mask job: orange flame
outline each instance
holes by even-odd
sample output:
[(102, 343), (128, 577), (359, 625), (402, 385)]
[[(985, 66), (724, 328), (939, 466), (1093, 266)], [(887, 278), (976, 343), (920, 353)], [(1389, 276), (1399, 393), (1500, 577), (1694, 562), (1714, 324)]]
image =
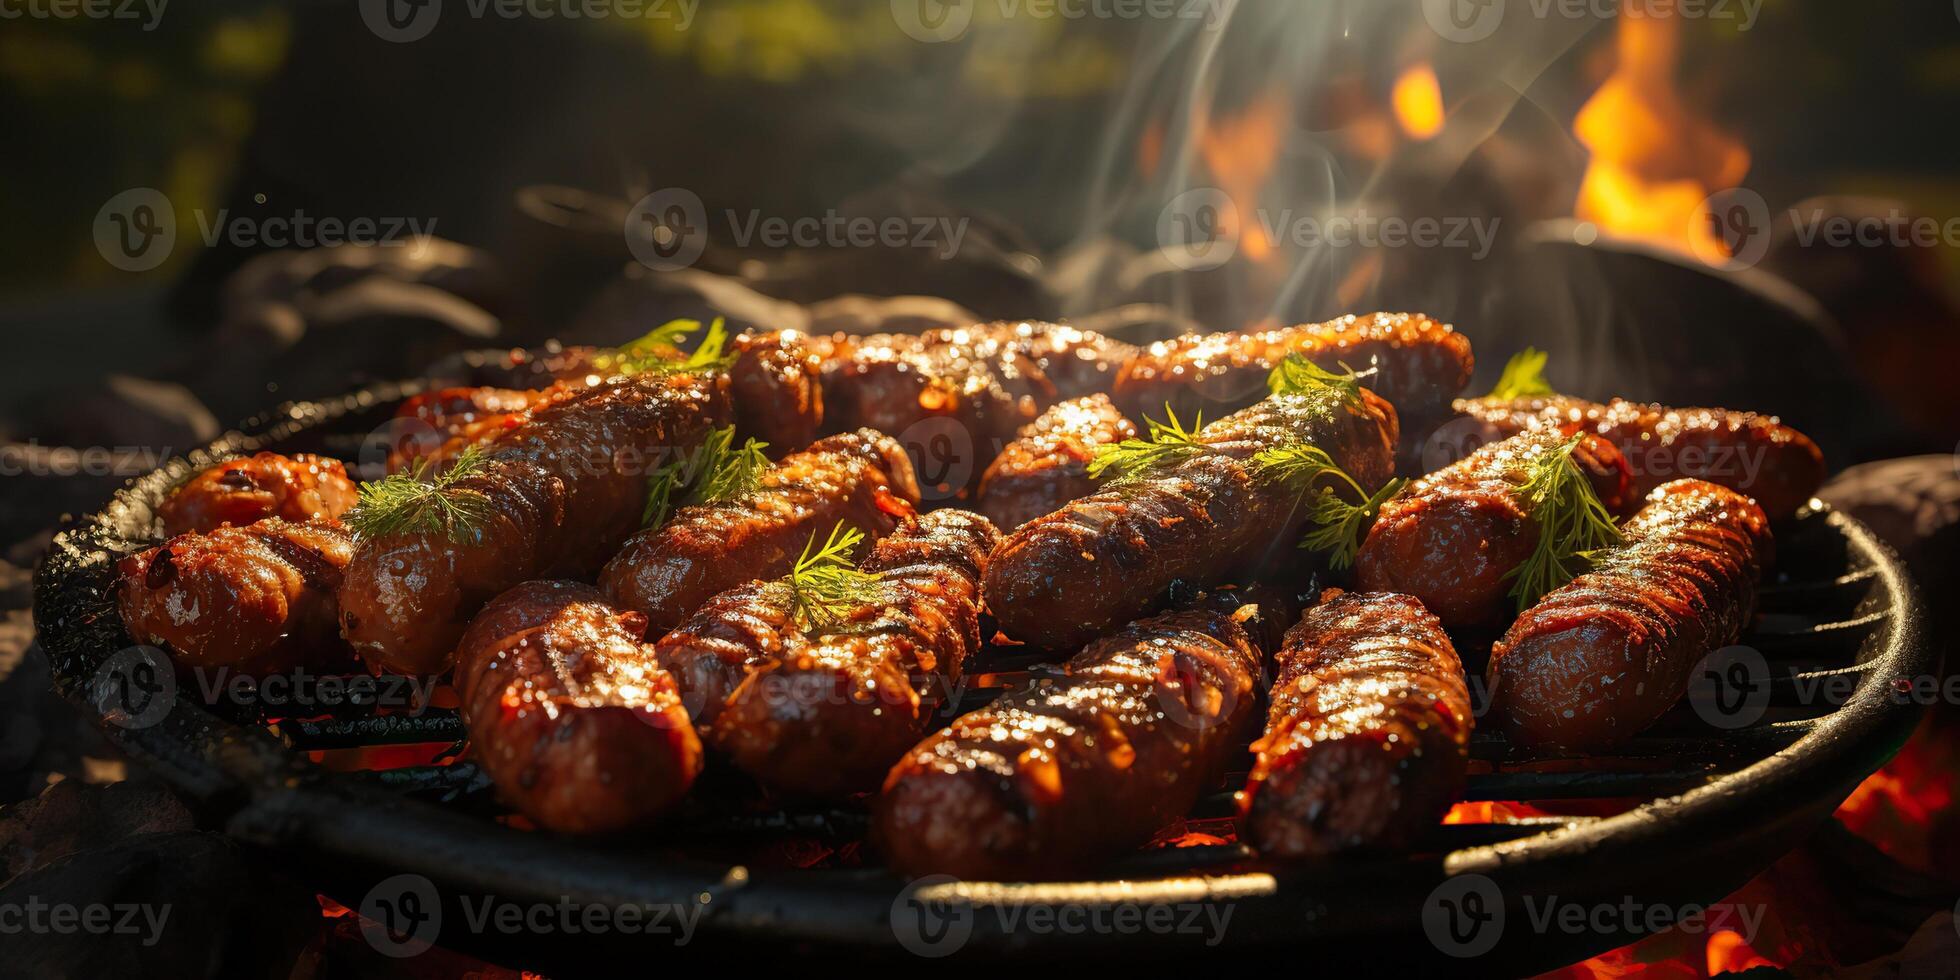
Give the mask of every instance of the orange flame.
[(1576, 116), (1573, 131), (1592, 154), (1575, 209), (1577, 216), (1618, 235), (1683, 249), (1713, 260), (1730, 254), (1709, 218), (1706, 202), (1711, 193), (1736, 186), (1750, 169), (1750, 154), (1741, 143), (1687, 106), (1674, 86), (1673, 74), (1679, 57), (1680, 21), (1671, 11), (1650, 10), (1642, 16), (1621, 16), (1616, 39), (1617, 68)]
[(1242, 253), (1253, 262), (1262, 262), (1274, 256), (1276, 248), (1261, 222), (1253, 219), (1260, 191), (1277, 164), (1286, 130), (1287, 103), (1277, 90), (1261, 96), (1236, 115), (1205, 122), (1197, 128), (1197, 148), (1201, 159), (1216, 185), (1232, 200), (1238, 213), (1235, 226), (1220, 228), (1225, 236), (1237, 236)]
[(1415, 139), (1426, 139), (1441, 131), (1444, 122), (1445, 108), (1439, 82), (1432, 67), (1425, 63), (1409, 68), (1397, 79), (1391, 91), (1391, 101), (1397, 120), (1405, 134)]

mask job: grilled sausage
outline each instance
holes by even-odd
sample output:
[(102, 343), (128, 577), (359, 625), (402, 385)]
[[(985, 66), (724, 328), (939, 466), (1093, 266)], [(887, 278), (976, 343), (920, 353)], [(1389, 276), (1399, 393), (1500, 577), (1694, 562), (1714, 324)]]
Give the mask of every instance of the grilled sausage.
[(905, 753), (889, 773), (875, 807), (874, 836), (896, 869), (910, 875), (938, 873), (976, 880), (1022, 880), (1060, 877), (1094, 870), (1110, 859), (1140, 847), (1216, 785), (1256, 720), (1262, 668), (1260, 651), (1239, 621), (1256, 606), (1235, 615), (1204, 609), (1174, 611), (1136, 622), (1090, 644), (1068, 662), (1064, 674), (965, 715)]
[(826, 424), (832, 432), (866, 426), (899, 436), (913, 455), (928, 497), (941, 500), (967, 491), (1001, 447), (1038, 414), (1061, 399), (1099, 391), (1131, 348), (1093, 333), (1059, 325), (1039, 323), (998, 323), (936, 330), (919, 335), (830, 336), (809, 341), (821, 360)]
[[(1466, 458), (1412, 484), (1382, 506), (1356, 559), (1356, 583), (1363, 591), (1403, 593), (1415, 597), (1449, 628), (1495, 624), (1514, 610), (1507, 598), (1511, 585), (1508, 576), (1531, 555), (1539, 541), (1539, 526), (1518, 494), (1536, 460), (1562, 446), (1566, 437), (1556, 429), (1532, 430), (1486, 446)], [(1614, 515), (1624, 514), (1633, 500), (1628, 470), (1622, 455), (1605, 439), (1589, 435), (1571, 455), (1603, 505)]]
[(1442, 465), (1485, 443), (1540, 425), (1555, 425), (1569, 434), (1584, 427), (1608, 439), (1620, 449), (1634, 475), (1634, 498), (1642, 499), (1659, 485), (1678, 478), (1701, 479), (1751, 495), (1772, 519), (1789, 518), (1812, 497), (1827, 475), (1822, 453), (1810, 438), (1770, 416), (1716, 408), (1671, 408), (1616, 399), (1604, 405), (1568, 397), (1505, 400), (1487, 398), (1458, 400), (1459, 421), (1444, 425), (1430, 439), (1422, 456), (1433, 465)]
[(515, 586), (488, 603), (470, 624), (459, 645), (455, 680), (473, 754), (496, 785), (499, 796), (541, 828), (579, 835), (632, 830), (652, 822), (685, 795), (703, 766), (701, 744), (683, 708), (672, 677), (658, 667), (650, 644), (643, 643), (644, 617), (611, 609), (592, 586), (566, 581), (531, 581)]
[(794, 331), (740, 334), (729, 345), (736, 358), (729, 370), (734, 419), (738, 433), (769, 443), (769, 455), (776, 459), (811, 443), (821, 429), (824, 416), (818, 358), (805, 346), (803, 335)]
[(229, 667), (245, 675), (261, 675), (300, 666), (351, 666), (351, 658), (337, 631), (335, 591), (354, 548), (351, 537), (337, 521), (326, 518), (297, 523), (272, 517), (250, 525), (177, 535), (162, 545), (120, 560), (117, 602), (125, 626), (136, 641), (170, 648), (180, 666), (195, 668)]
[(392, 473), (418, 466), (440, 466), (471, 446), (485, 446), (499, 436), (524, 424), (533, 409), (571, 388), (564, 383), (548, 389), (528, 390), (487, 387), (450, 387), (413, 396), (398, 407), (394, 418), (418, 424), (392, 432), (394, 441), (388, 448), (387, 470)]
[(157, 508), (167, 535), (212, 531), (226, 525), (243, 527), (272, 516), (296, 523), (318, 518), (337, 518), (356, 503), (357, 492), (340, 461), (306, 454), (288, 456), (262, 451), (249, 457), (227, 461), (205, 469), (177, 488)]
[(1473, 360), (1469, 341), (1452, 327), (1420, 314), (1377, 313), (1275, 330), (1192, 335), (1155, 343), (1124, 364), (1117, 375), (1113, 395), (1116, 404), (1133, 418), (1160, 413), (1167, 402), (1186, 418), (1199, 409), (1212, 416), (1247, 406), (1265, 396), (1267, 373), (1289, 355), (1301, 355), (1328, 370), (1339, 371), (1343, 363), (1356, 371), (1376, 370), (1362, 382), (1392, 403), (1405, 428), (1424, 432), (1423, 422), (1447, 414), (1450, 402), (1471, 379)]
[(1397, 424), (1392, 407), (1364, 389), (1353, 403), (1327, 394), (1274, 396), (1206, 427), (1197, 437), (1209, 450), (1185, 460), (1163, 475), (1116, 484), (1026, 524), (1007, 538), (989, 563), (985, 588), (989, 606), (1007, 636), (1047, 649), (1074, 648), (1152, 610), (1174, 582), (1203, 587), (1252, 574), (1278, 554), (1290, 555), (1306, 512), (1295, 489), (1256, 477), (1249, 460), (1262, 448), (1299, 443), (1318, 446), (1370, 493), (1391, 479)]
[(774, 658), (762, 657), (728, 697), (709, 731), (710, 743), (769, 790), (787, 795), (833, 799), (874, 788), (891, 763), (924, 734), (937, 704), (959, 680), (965, 663), (979, 648), (980, 577), (985, 559), (1000, 537), (993, 525), (978, 514), (948, 509), (927, 514), (880, 542), (860, 568), (878, 574), (877, 598), (838, 614), (836, 626), (820, 631), (790, 633)]
[(682, 508), (660, 527), (634, 535), (604, 569), (599, 582), (611, 603), (644, 614), (656, 634), (672, 629), (711, 597), (754, 579), (775, 579), (788, 573), (812, 535), (844, 521), (875, 540), (887, 534), (919, 504), (919, 493), (909, 459), (894, 439), (869, 429), (822, 439), (805, 451), (787, 456), (762, 475), (759, 488), (731, 500)]
[(1650, 725), (1681, 698), (1698, 658), (1736, 640), (1752, 615), (1756, 584), (1772, 544), (1765, 515), (1755, 503), (1734, 490), (1697, 480), (1679, 480), (1658, 487), (1625, 529), (1629, 544), (1523, 613), (1493, 648), (1488, 670), (1493, 708), (1514, 741), (1528, 745), (1591, 750), (1626, 740)]
[(978, 509), (1004, 531), (1010, 531), (1033, 519), (1060, 509), (1065, 503), (1094, 493), (1097, 483), (1086, 474), (1097, 448), (1137, 436), (1137, 428), (1117, 411), (1106, 395), (1096, 394), (1058, 403), (1021, 430), (1020, 437), (1006, 446), (985, 471), (978, 490)]
[(1435, 825), (1463, 792), (1473, 718), (1463, 666), (1440, 622), (1413, 597), (1384, 593), (1336, 594), (1309, 611), (1289, 633), (1276, 659), (1276, 674), (1264, 736), (1254, 744), (1256, 763), (1239, 798), (1243, 839), (1267, 857), (1317, 857), (1356, 849), (1407, 850)]
[(456, 541), (443, 530), (417, 530), (360, 541), (339, 594), (342, 633), (373, 666), (398, 673), (433, 674), (448, 666), (456, 640), (481, 604), (518, 582), (551, 574), (588, 575), (595, 572), (642, 519), (649, 473), (669, 454), (692, 452), (710, 430), (726, 422), (729, 413), (725, 376), (680, 374), (616, 379), (572, 393), (535, 411), (526, 423), (492, 442), (485, 466), (454, 484), (453, 493), (476, 495), (486, 516)]

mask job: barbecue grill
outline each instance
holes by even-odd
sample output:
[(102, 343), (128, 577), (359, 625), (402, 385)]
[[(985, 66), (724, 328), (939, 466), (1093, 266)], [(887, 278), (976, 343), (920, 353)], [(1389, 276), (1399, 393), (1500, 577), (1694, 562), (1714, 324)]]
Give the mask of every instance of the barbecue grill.
[[(512, 965), (557, 970), (644, 956), (851, 946), (865, 956), (954, 953), (967, 957), (1216, 956), (1218, 949), (1276, 946), (1306, 951), (1315, 966), (1417, 967), (1443, 964), (1516, 974), (1569, 963), (1638, 938), (1639, 922), (1573, 932), (1534, 929), (1527, 902), (1683, 907), (1721, 899), (1795, 845), (1904, 742), (1918, 715), (1909, 682), (1936, 672), (1918, 600), (1897, 559), (1858, 522), (1816, 504), (1777, 531), (1778, 569), (1762, 591), (1759, 621), (1743, 640), (1770, 668), (1761, 718), (1726, 728), (1686, 705), (1614, 754), (1524, 762), (1495, 731), (1476, 736), (1469, 800), (1526, 802), (1572, 815), (1442, 825), (1424, 850), (1306, 867), (1269, 866), (1235, 844), (1188, 846), (1141, 851), (1090, 881), (1031, 884), (936, 881), (908, 884), (886, 870), (751, 870), (726, 854), (787, 833), (847, 841), (862, 835), (864, 815), (850, 810), (681, 815), (670, 828), (632, 841), (581, 842), (503, 826), (488, 779), (468, 760), (379, 771), (334, 773), (307, 761), (305, 750), (461, 741), (464, 728), (451, 710), (389, 715), (355, 707), (301, 720), (254, 717), (230, 705), (207, 706), (187, 683), (155, 724), (123, 728), (98, 681), (111, 657), (131, 646), (112, 600), (116, 558), (157, 542), (153, 507), (179, 478), (220, 458), (267, 449), (358, 458), (361, 445), (419, 385), (389, 383), (331, 401), (284, 405), (203, 449), (134, 481), (101, 510), (60, 533), (35, 580), (35, 617), (62, 693), (196, 806), (201, 819), (292, 868), (352, 908), (406, 874), (428, 878), (442, 912), (437, 942)], [(700, 917), (692, 942), (675, 951), (668, 936), (472, 931), (462, 902), (494, 895), (509, 903), (682, 906)], [(1111, 914), (1110, 922), (1226, 921), (1223, 931), (1057, 928), (1059, 910)], [(1229, 790), (1202, 803), (1194, 826), (1229, 815)], [(970, 708), (1016, 678), (1007, 670), (957, 707)], [(1815, 685), (1836, 682), (1846, 697), (1818, 698)]]

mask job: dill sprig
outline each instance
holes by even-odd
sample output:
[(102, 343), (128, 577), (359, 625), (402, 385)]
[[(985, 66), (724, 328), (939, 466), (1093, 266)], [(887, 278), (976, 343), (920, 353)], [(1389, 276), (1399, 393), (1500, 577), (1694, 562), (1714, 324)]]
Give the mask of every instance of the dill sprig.
[(728, 369), (735, 356), (726, 352), (728, 335), (723, 318), (716, 318), (708, 327), (700, 342), (691, 354), (681, 357), (680, 341), (703, 328), (699, 320), (681, 319), (665, 323), (643, 336), (611, 350), (595, 355), (593, 363), (600, 371), (624, 375), (660, 375)]
[(1168, 422), (1159, 422), (1146, 416), (1147, 438), (1124, 440), (1116, 444), (1099, 447), (1086, 472), (1093, 479), (1104, 479), (1107, 473), (1115, 481), (1130, 481), (1155, 473), (1202, 452), (1208, 448), (1197, 438), (1204, 426), (1203, 414), (1199, 411), (1190, 427), (1186, 428), (1177, 417), (1171, 405), (1167, 401), (1165, 411)]
[(441, 533), (457, 544), (474, 534), (489, 514), (488, 499), (479, 491), (456, 485), (481, 471), (490, 457), (478, 446), (464, 449), (442, 473), (433, 476), (431, 460), (418, 460), (413, 469), (360, 485), (357, 505), (341, 519), (358, 536), (371, 539), (401, 534)]
[(875, 601), (878, 596), (879, 575), (857, 569), (852, 556), (864, 539), (864, 533), (841, 521), (834, 526), (824, 544), (819, 549), (814, 532), (788, 577), (782, 580), (790, 592), (792, 620), (807, 632), (817, 633), (839, 629), (841, 618), (853, 608)]
[[(1253, 475), (1262, 481), (1285, 483), (1303, 494), (1314, 493), (1308, 504), (1308, 520), (1315, 527), (1299, 542), (1302, 549), (1330, 552), (1330, 564), (1337, 569), (1351, 566), (1359, 548), (1364, 523), (1376, 514), (1380, 506), (1406, 484), (1406, 480), (1393, 480), (1371, 495), (1322, 449), (1309, 443), (1263, 449), (1252, 458)], [(1321, 485), (1316, 492), (1314, 484), (1324, 476), (1344, 482), (1362, 502), (1352, 503), (1331, 487)]]
[(764, 452), (769, 444), (749, 438), (739, 447), (734, 445), (733, 425), (710, 431), (696, 451), (657, 468), (649, 478), (647, 499), (642, 519), (643, 527), (650, 529), (662, 526), (678, 507), (727, 500), (757, 488), (769, 462)]
[(1548, 360), (1548, 354), (1528, 346), (1508, 360), (1497, 383), (1487, 397), (1502, 400), (1553, 396), (1557, 393), (1549, 384), (1543, 373)]
[(1626, 540), (1592, 487), (1590, 481), (1573, 456), (1584, 436), (1583, 432), (1538, 456), (1528, 465), (1528, 479), (1514, 491), (1539, 529), (1539, 540), (1531, 555), (1505, 577), (1517, 579), (1510, 593), (1521, 612), (1576, 576), (1580, 566), (1589, 565), (1598, 551), (1623, 544)]
[(1343, 373), (1332, 372), (1297, 354), (1287, 357), (1274, 367), (1268, 377), (1268, 390), (1275, 395), (1302, 395), (1334, 393), (1344, 402), (1353, 403), (1360, 400), (1361, 380), (1376, 373), (1376, 368), (1363, 372), (1357, 372), (1342, 363)]

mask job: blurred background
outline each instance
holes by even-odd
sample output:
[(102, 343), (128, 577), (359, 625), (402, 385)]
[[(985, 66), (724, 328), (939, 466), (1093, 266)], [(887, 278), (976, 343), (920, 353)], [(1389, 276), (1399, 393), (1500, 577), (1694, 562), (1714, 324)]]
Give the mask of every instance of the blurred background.
[[(1960, 412), (1960, 153), (1960, 7), (1940, 0), (1710, 0), (1706, 3), (1528, 0), (1026, 0), (377, 0), (289, 3), (165, 0), (92, 8), (20, 1), (0, 24), (0, 325), (11, 351), (0, 363), (0, 545), (6, 546), (8, 700), (29, 722), (9, 721), (7, 801), (33, 796), (58, 779), (120, 780), (45, 695), (27, 649), (26, 572), (62, 515), (95, 508), (123, 481), (273, 405), (415, 374), (457, 352), (562, 341), (614, 344), (675, 316), (726, 316), (734, 326), (900, 332), (994, 318), (1062, 318), (1132, 340), (1413, 308), (1452, 321), (1477, 344), (1481, 390), (1522, 346), (1546, 349), (1560, 391), (1773, 411), (1816, 437), (1841, 475), (1828, 493), (1893, 537), (1931, 593), (1950, 590)], [(1950, 752), (1905, 758), (1843, 821), (1930, 881), (1960, 880), (1946, 838)], [(1745, 965), (1841, 966), (1893, 954), (1921, 923), (1908, 911), (1875, 916), (1840, 903), (1788, 927), (1778, 947), (1629, 954), (1695, 973)], [(1793, 907), (1813, 892), (1771, 883)]]

